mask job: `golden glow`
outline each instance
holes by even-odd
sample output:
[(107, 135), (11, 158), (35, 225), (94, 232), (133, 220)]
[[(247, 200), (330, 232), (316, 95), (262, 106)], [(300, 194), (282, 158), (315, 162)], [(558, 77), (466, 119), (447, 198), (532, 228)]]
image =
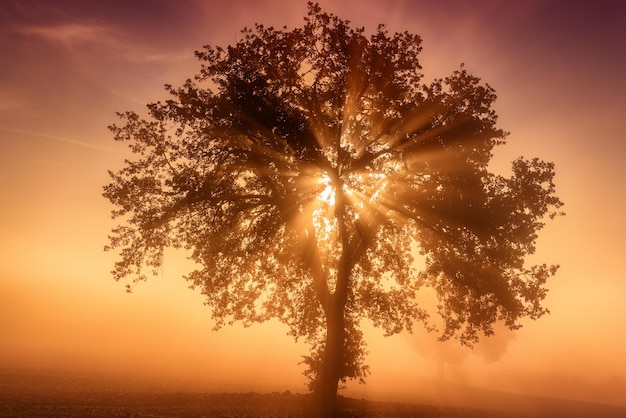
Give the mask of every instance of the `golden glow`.
[[(132, 295), (125, 294), (123, 285), (112, 280), (109, 272), (116, 257), (101, 250), (114, 223), (108, 219), (111, 206), (101, 196), (102, 185), (109, 180), (105, 170), (120, 168), (127, 145), (113, 142), (105, 127), (114, 121), (114, 111), (144, 108), (145, 103), (164, 98), (163, 82), (179, 83), (199, 69), (192, 52), (196, 44), (229, 45), (245, 24), (272, 22), (298, 28), (302, 22), (303, 2), (249, 2), (243, 7), (221, 9), (217, 2), (193, 2), (205, 9), (190, 17), (191, 6), (168, 24), (186, 24), (175, 44), (160, 44), (159, 24), (167, 19), (155, 9), (155, 25), (124, 26), (133, 19), (111, 20), (115, 6), (104, 16), (88, 19), (48, 6), (14, 17), (20, 7), (8, 7), (4, 16), (10, 27), (0, 32), (8, 57), (2, 65), (9, 76), (0, 78), (0, 185), (2, 189), (0, 214), (0, 365), (35, 365), (76, 370), (126, 373), (140, 369), (156, 376), (210, 380), (215, 390), (305, 390), (299, 358), (308, 349), (304, 343), (294, 344), (285, 327), (273, 322), (248, 328), (227, 327), (215, 334), (201, 295), (188, 289), (180, 276), (187, 271), (168, 257), (162, 276), (138, 285)], [(539, 20), (546, 10), (536, 2), (476, 3), (456, 11), (433, 5), (425, 13), (416, 2), (320, 1), (321, 5), (369, 30), (385, 20), (390, 31), (407, 30), (424, 36), (424, 73), (428, 76), (445, 76), (463, 60), (497, 89), (502, 129), (512, 132), (507, 146), (495, 151), (494, 169), (505, 173), (518, 155), (537, 156), (556, 162), (558, 190), (569, 214), (542, 230), (534, 260), (560, 263), (563, 267), (549, 287), (547, 302), (551, 315), (525, 325), (500, 360), (487, 364), (470, 352), (461, 362), (446, 361), (443, 376), (449, 381), (516, 392), (624, 403), (626, 383), (626, 308), (618, 296), (626, 294), (622, 253), (626, 245), (626, 196), (622, 187), (625, 176), (622, 106), (616, 87), (624, 85), (622, 58), (616, 52), (625, 38), (621, 24), (602, 30), (577, 31), (551, 19), (548, 26)], [(416, 376), (437, 376), (437, 355), (419, 352), (411, 347), (428, 346), (443, 352), (435, 342), (399, 337), (383, 338), (379, 330), (365, 331), (372, 374), (365, 385), (349, 385), (373, 397), (390, 388), (407, 391)], [(349, 175), (345, 192), (356, 209), (367, 204), (384, 211), (383, 192), (394, 172), (391, 166), (380, 183)], [(71, 21), (110, 25), (118, 37), (84, 37), (81, 41), (26, 30), (36, 26), (55, 28), (62, 13)], [(329, 179), (321, 179), (312, 206), (320, 218), (333, 210), (334, 195)], [(499, 36), (502, 25), (483, 24), (498, 11), (509, 19), (511, 10), (520, 23)], [(597, 60), (573, 66), (590, 45)], [(555, 45), (551, 33), (572, 35), (560, 37), (567, 43)], [(535, 23), (544, 30), (518, 34)], [(593, 80), (572, 87), (572, 80)], [(561, 51), (558, 62), (552, 58), (555, 50)], [(133, 17), (132, 5), (122, 11)], [(127, 33), (138, 41), (129, 45)], [(523, 64), (533, 62), (530, 72)], [(593, 37), (580, 43), (580, 36)], [(28, 24), (30, 14), (38, 19)]]
[(319, 182), (323, 187), (323, 191), (319, 194), (318, 199), (330, 206), (335, 206), (335, 190), (330, 177), (324, 174), (320, 177)]

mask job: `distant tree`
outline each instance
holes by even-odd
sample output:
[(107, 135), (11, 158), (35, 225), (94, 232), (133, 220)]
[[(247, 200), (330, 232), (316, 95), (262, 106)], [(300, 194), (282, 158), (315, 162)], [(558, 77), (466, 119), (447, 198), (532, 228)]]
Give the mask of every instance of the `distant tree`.
[[(128, 142), (136, 158), (115, 174), (103, 193), (117, 208), (112, 216), (123, 220), (113, 231), (108, 249), (120, 248), (120, 257), (113, 272), (115, 279), (145, 280), (144, 270), (160, 267), (165, 247), (186, 248), (199, 267), (185, 278), (204, 294), (217, 327), (239, 321), (246, 325), (275, 318), (287, 325), (290, 335), (311, 344), (311, 352), (303, 358), (321, 415), (333, 411), (339, 382), (366, 378), (365, 347), (359, 325), (366, 318), (391, 336), (429, 318), (415, 293), (424, 286), (434, 289), (439, 301), (437, 312), (443, 318), (442, 339), (458, 336), (463, 344), (472, 344), (481, 332), (489, 336), (497, 320), (515, 329), (521, 317), (538, 318), (548, 311), (540, 305), (546, 294), (545, 283), (558, 267), (545, 265), (525, 266), (524, 257), (534, 252), (537, 233), (562, 204), (555, 195), (553, 163), (517, 158), (510, 179), (488, 171), (493, 148), (505, 142), (506, 133), (496, 127), (494, 90), (462, 67), (446, 78), (423, 84), (419, 59), (421, 37), (406, 32), (390, 35), (382, 25), (371, 36), (310, 2), (303, 27), (290, 30), (260, 26), (243, 30), (242, 40), (227, 48), (207, 46), (195, 55), (202, 61), (201, 73), (178, 89), (167, 84), (171, 99), (148, 105), (148, 120), (133, 112), (120, 113), (123, 126), (110, 126), (116, 140)], [(425, 260), (424, 266), (414, 260), (418, 255)]]

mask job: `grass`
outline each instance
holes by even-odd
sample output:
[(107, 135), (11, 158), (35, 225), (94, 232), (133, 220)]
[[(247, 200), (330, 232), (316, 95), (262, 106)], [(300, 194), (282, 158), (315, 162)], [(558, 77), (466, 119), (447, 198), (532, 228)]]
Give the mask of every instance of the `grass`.
[[(311, 396), (289, 392), (277, 393), (204, 393), (185, 391), (178, 392), (161, 389), (133, 389), (132, 385), (120, 381), (58, 373), (26, 372), (22, 370), (0, 370), (0, 417), (134, 417), (168, 418), (182, 417), (305, 417)], [(591, 416), (606, 418), (626, 417), (626, 408), (571, 402), (559, 403), (559, 408), (548, 408), (531, 412), (485, 410), (463, 407), (376, 401), (339, 397), (339, 403), (342, 417), (415, 417), (442, 418), (455, 417), (474, 418), (514, 418), (535, 417), (546, 418)]]
[[(17, 396), (0, 395), (0, 417), (152, 417), (305, 417), (309, 400), (309, 395), (285, 393), (140, 393), (118, 392), (86, 392), (24, 394)], [(340, 397), (341, 417), (469, 417), (523, 417), (516, 414), (438, 406), (367, 401)]]

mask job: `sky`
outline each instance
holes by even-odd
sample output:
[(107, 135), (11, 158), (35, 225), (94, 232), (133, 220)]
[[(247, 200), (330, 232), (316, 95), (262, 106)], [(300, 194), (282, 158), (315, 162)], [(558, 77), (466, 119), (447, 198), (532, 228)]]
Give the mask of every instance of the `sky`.
[[(66, 368), (77, 372), (140, 376), (152, 381), (200, 382), (212, 390), (305, 390), (300, 361), (307, 347), (290, 339), (286, 328), (273, 322), (244, 329), (237, 325), (215, 332), (201, 295), (189, 289), (182, 276), (191, 266), (182, 253), (170, 252), (159, 275), (137, 286), (131, 295), (110, 274), (116, 255), (102, 251), (114, 222), (110, 218), (111, 205), (102, 196), (102, 187), (110, 181), (106, 171), (119, 169), (130, 155), (125, 145), (114, 142), (107, 126), (117, 121), (115, 111), (144, 110), (147, 103), (167, 98), (163, 84), (180, 85), (200, 69), (192, 53), (207, 44), (225, 46), (239, 40), (241, 29), (256, 23), (292, 28), (301, 26), (307, 9), (304, 1), (256, 0), (209, 1), (193, 0), (110, 0), (102, 3), (73, 0), (0, 0), (0, 367)], [(473, 351), (436, 342), (436, 337), (421, 331), (384, 338), (381, 332), (365, 325), (372, 374), (365, 386), (351, 385), (352, 392), (371, 397), (393, 394), (417, 395), (419, 384), (433, 379), (508, 392), (601, 402), (626, 404), (626, 313), (623, 251), (626, 247), (626, 165), (622, 160), (626, 151), (624, 105), (626, 94), (626, 8), (621, 2), (564, 0), (509, 2), (493, 1), (327, 0), (318, 2), (327, 11), (372, 30), (381, 22), (391, 31), (417, 32), (423, 39), (422, 67), (426, 77), (445, 77), (464, 63), (466, 68), (496, 89), (499, 126), (510, 133), (507, 145), (496, 149), (495, 164), (502, 167), (521, 155), (555, 162), (557, 192), (568, 215), (554, 219), (540, 234), (537, 251), (528, 261), (561, 264), (561, 269), (549, 283), (545, 304), (552, 313), (536, 321), (524, 321), (521, 331), (500, 330), (495, 337), (479, 343)]]

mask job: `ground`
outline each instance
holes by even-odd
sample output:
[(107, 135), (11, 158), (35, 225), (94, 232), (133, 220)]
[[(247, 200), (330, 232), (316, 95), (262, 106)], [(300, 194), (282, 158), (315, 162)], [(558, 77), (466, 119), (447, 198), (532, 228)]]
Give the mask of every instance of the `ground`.
[[(205, 393), (183, 392), (161, 389), (132, 389), (133, 385), (112, 379), (105, 379), (65, 373), (12, 369), (0, 369), (0, 417), (134, 417), (168, 418), (173, 417), (305, 417), (309, 395), (288, 393)], [(343, 417), (415, 417), (446, 418), (450, 417), (519, 418), (529, 417), (543, 418), (595, 416), (605, 418), (626, 417), (626, 408), (600, 405), (576, 403), (568, 406), (564, 403), (558, 408), (548, 408), (531, 413), (523, 412), (484, 410), (459, 407), (404, 403), (380, 402), (340, 397), (340, 404)]]

